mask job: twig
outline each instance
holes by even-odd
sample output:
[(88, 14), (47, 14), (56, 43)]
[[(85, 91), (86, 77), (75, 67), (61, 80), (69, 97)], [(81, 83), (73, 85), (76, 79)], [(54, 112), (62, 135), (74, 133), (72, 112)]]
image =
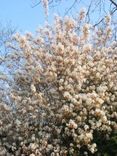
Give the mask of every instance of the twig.
[(114, 0), (110, 0), (110, 1), (117, 9), (117, 4)]
[(71, 5), (69, 9), (65, 12), (64, 16), (66, 16), (71, 9), (73, 8), (77, 1), (78, 0), (74, 0), (73, 4)]

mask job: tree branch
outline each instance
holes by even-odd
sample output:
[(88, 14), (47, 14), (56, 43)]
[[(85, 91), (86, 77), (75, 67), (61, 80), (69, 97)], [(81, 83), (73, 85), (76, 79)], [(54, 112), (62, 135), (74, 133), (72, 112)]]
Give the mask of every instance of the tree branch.
[(117, 9), (117, 4), (114, 0), (110, 0), (110, 1)]

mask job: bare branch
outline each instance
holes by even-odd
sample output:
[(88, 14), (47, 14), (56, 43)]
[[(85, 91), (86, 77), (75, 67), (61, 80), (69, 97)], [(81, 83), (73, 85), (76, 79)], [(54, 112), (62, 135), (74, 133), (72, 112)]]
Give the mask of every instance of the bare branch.
[(74, 7), (77, 1), (78, 0), (74, 0), (74, 2), (73, 3), (65, 13), (64, 16), (66, 16), (70, 10)]
[(33, 5), (32, 8), (34, 8), (40, 4), (41, 2), (40, 0), (39, 2)]
[(114, 0), (110, 0), (110, 1), (117, 9), (117, 4)]

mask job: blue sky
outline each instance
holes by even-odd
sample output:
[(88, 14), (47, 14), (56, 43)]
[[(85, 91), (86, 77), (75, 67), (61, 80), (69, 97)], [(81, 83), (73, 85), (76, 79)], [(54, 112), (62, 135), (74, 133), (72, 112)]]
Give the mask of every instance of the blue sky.
[[(17, 28), (23, 31), (23, 32), (27, 31), (31, 31), (34, 32), (40, 25), (42, 26), (45, 22), (45, 16), (43, 6), (42, 8), (41, 4), (33, 8), (32, 9), (32, 4), (35, 2), (37, 2), (37, 0), (2, 0), (0, 3), (0, 23), (2, 23), (4, 25), (9, 22), (11, 22), (13, 26), (19, 27)], [(62, 6), (58, 7), (61, 8), (60, 10), (57, 8), (56, 7), (56, 12), (60, 13), (61, 15), (64, 10), (64, 7), (60, 7)], [(50, 12), (49, 21), (52, 21), (53, 16), (52, 15), (55, 10), (53, 9), (51, 9)], [(68, 5), (70, 5), (70, 3), (66, 3), (65, 6)], [(62, 5), (64, 5), (63, 3)]]
[(0, 21), (3, 25), (9, 22), (13, 23), (11, 24), (17, 27), (23, 31), (34, 31), (38, 26), (43, 24), (44, 22), (44, 12), (41, 6), (38, 6), (34, 8), (31, 7), (31, 0), (2, 0), (0, 4)]
[[(40, 25), (43, 26), (45, 22), (45, 18), (43, 7), (40, 5), (36, 6), (38, 7), (32, 8), (31, 6), (33, 2), (37, 2), (39, 0), (1, 0), (0, 5), (0, 23), (2, 23), (4, 25), (9, 22), (11, 22), (13, 26), (17, 27), (17, 28), (23, 32), (29, 31), (34, 32)], [(59, 4), (58, 7), (53, 7), (50, 9), (49, 10), (49, 21), (51, 24), (53, 17), (53, 13), (55, 12), (59, 14), (59, 15), (63, 15), (64, 11), (65, 13), (65, 8), (67, 11), (68, 6), (72, 5), (73, 1), (71, 0), (66, 0), (62, 2), (60, 6)], [(74, 7), (74, 11), (77, 12), (83, 7), (89, 6), (88, 5), (89, 0), (85, 1), (82, 1), (85, 3), (75, 5)], [(96, 12), (94, 12), (92, 17), (94, 20), (96, 16)], [(70, 12), (71, 14), (74, 12)]]
[[(37, 0), (1, 0), (0, 5), (0, 23), (2, 23), (4, 25), (9, 22), (11, 22), (13, 26), (15, 26), (19, 28), (17, 29), (24, 31), (22, 32), (29, 31), (34, 32), (41, 24), (41, 26), (43, 25), (45, 21), (44, 16), (45, 18), (43, 7), (40, 5), (34, 8), (31, 7), (33, 3), (39, 1)], [(73, 2), (72, 0), (66, 0), (68, 1), (63, 1), (61, 5), (57, 5), (59, 6), (55, 8), (54, 7), (50, 9), (49, 16), (49, 22), (51, 22), (53, 18), (53, 12), (57, 12), (58, 14), (62, 15), (66, 8), (67, 10), (68, 6), (70, 6)], [(80, 4), (78, 7), (76, 5), (75, 8), (76, 9), (80, 8)]]

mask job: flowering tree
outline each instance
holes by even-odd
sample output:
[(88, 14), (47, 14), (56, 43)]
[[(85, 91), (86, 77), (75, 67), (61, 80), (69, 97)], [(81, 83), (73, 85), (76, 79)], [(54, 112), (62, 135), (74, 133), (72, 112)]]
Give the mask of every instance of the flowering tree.
[(42, 5), (44, 8), (46, 16), (51, 15), (49, 16), (53, 16), (53, 11), (61, 16), (66, 16), (66, 15), (74, 17), (76, 16), (76, 14), (80, 8), (84, 8), (85, 6), (86, 12), (85, 22), (90, 23), (91, 23), (93, 27), (100, 26), (100, 25), (104, 25), (104, 22), (105, 16), (109, 15), (112, 17), (112, 21), (111, 21), (114, 40), (116, 40), (117, 42), (117, 8), (117, 4), (116, 0), (87, 0), (89, 1), (81, 0), (67, 0), (69, 1), (61, 0), (32, 0), (32, 7), (34, 8), (38, 6), (38, 5)]
[[(56, 15), (53, 26), (47, 24), (44, 28), (40, 28), (34, 36), (28, 32), (26, 35), (15, 34), (13, 44), (9, 44), (12, 52), (6, 59), (7, 68), (11, 75), (10, 77), (6, 77), (5, 81), (9, 84), (9, 91), (6, 97), (6, 101), (2, 96), (0, 103), (0, 155), (14, 155), (18, 156), (22, 155), (31, 156), (59, 156), (94, 155), (94, 153), (99, 154), (100, 148), (99, 140), (104, 140), (105, 141), (111, 138), (112, 134), (117, 131), (117, 43), (112, 40), (112, 34), (111, 30), (110, 17), (106, 16), (104, 27), (94, 28), (89, 24), (84, 22), (85, 12), (82, 10), (76, 20), (66, 17), (62, 19)], [(103, 135), (103, 139), (99, 138)]]

